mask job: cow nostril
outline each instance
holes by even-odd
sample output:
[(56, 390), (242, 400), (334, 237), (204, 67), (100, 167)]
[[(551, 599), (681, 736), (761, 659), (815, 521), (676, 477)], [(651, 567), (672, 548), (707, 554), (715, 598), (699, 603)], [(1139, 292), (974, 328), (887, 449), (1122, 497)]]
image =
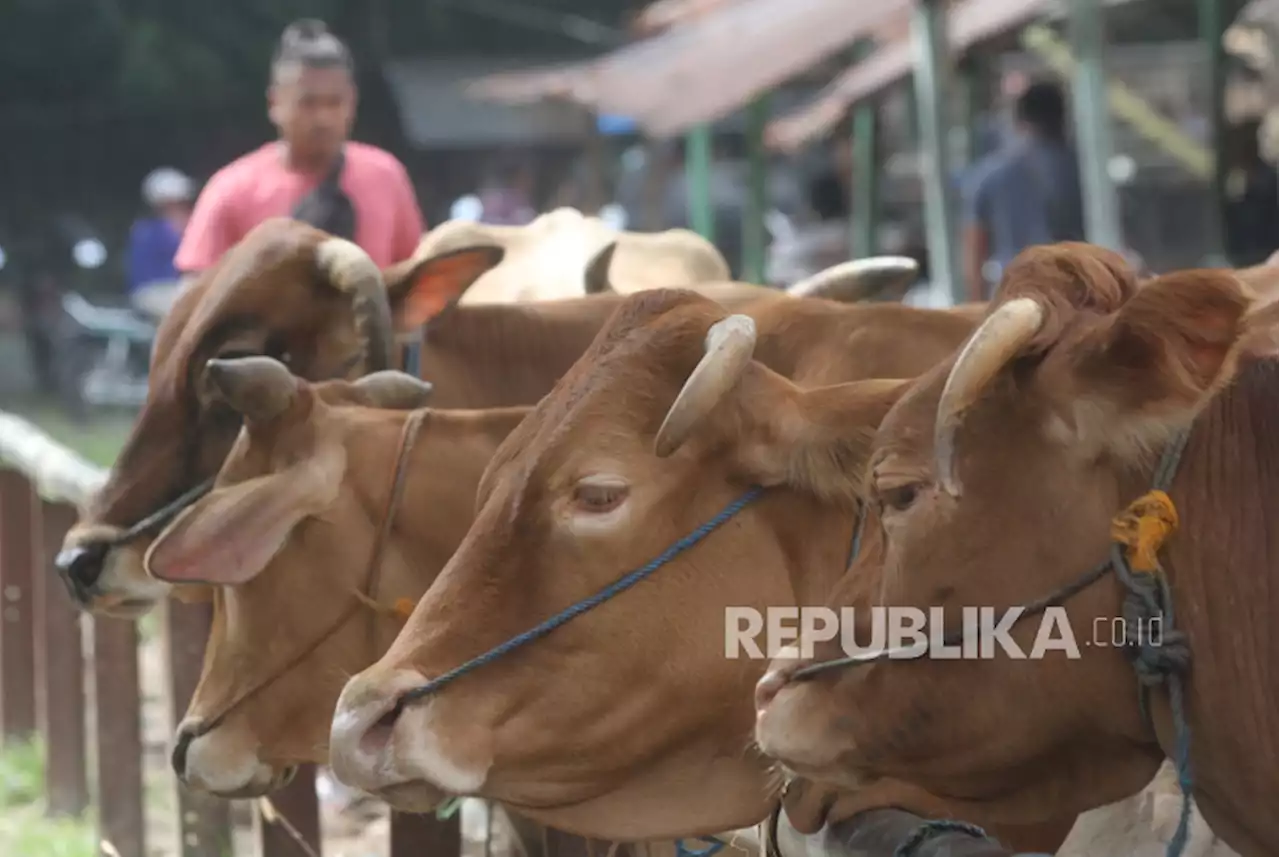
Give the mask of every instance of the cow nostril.
[(755, 690), (755, 704), (757, 711), (762, 711), (777, 695), (790, 680), (793, 670), (787, 669), (773, 669), (764, 675), (757, 683)]
[(108, 551), (108, 545), (100, 541), (71, 547), (60, 551), (55, 558), (55, 567), (73, 582), (85, 587), (92, 586), (101, 575), (105, 558)]
[(180, 725), (171, 756), (171, 764), (174, 771), (179, 780), (185, 780), (187, 764), (187, 754), (191, 743), (196, 736), (195, 730)]
[(372, 755), (379, 755), (390, 741), (395, 726), (404, 708), (403, 702), (398, 701), (368, 728), (360, 740), (360, 746), (363, 751)]

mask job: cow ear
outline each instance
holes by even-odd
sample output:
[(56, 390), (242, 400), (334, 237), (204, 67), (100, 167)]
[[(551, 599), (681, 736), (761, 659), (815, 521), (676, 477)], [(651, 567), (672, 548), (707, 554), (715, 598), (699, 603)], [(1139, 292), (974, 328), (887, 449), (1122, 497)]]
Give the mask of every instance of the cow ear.
[(1063, 362), (1046, 361), (1047, 383), (1043, 386), (1071, 437), (1119, 452), (1137, 452), (1164, 441), (1170, 433), (1189, 425), (1203, 406), (1235, 376), (1241, 354), (1254, 338), (1249, 316), (1252, 296), (1229, 271), (1194, 270), (1171, 273), (1149, 281), (1115, 312), (1102, 319), (1066, 349)]
[(760, 485), (785, 484), (830, 501), (853, 501), (861, 498), (865, 469), (879, 424), (911, 382), (900, 379), (867, 380), (817, 388), (805, 389), (755, 362), (744, 375), (727, 418), (733, 422), (719, 426), (733, 433), (721, 436), (734, 438), (734, 454), (738, 466)]
[(155, 541), (144, 556), (144, 570), (156, 579), (175, 584), (239, 585), (250, 581), (268, 565), (301, 521), (322, 511), (336, 499), (346, 457), (339, 446), (326, 455), (310, 458), (286, 470), (216, 489), (182, 513)]
[(396, 329), (402, 332), (416, 330), (458, 298), (484, 274), (498, 265), (506, 254), (504, 248), (497, 245), (475, 245), (441, 253), (428, 258), (403, 262), (384, 272), (388, 296)]

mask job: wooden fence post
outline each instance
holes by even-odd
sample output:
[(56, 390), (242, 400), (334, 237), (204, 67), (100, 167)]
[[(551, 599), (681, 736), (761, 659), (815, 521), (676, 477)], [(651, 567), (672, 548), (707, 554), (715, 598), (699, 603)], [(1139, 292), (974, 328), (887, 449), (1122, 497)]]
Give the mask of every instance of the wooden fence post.
[(145, 855), (144, 788), (142, 768), (141, 703), (138, 657), (138, 628), (134, 621), (95, 617), (93, 621), (94, 639), (94, 689), (96, 732), (98, 827), (99, 838), (111, 844), (120, 855)]
[(22, 473), (0, 467), (0, 740), (6, 743), (28, 740), (34, 735), (36, 727), (35, 630), (34, 576), (37, 572), (37, 535), (35, 525), (35, 506), (38, 501), (30, 484)]
[(39, 721), (46, 757), (46, 811), (52, 815), (80, 816), (88, 805), (85, 721), (84, 664), (79, 614), (57, 577), (52, 562), (68, 529), (75, 523), (76, 513), (72, 506), (45, 502), (41, 504), (39, 517), (42, 540), (41, 560), (35, 575), (37, 621), (40, 631), (38, 642), (43, 652), (39, 679), (43, 687), (43, 703), (39, 708)]
[(462, 853), (460, 812), (446, 820), (437, 820), (434, 815), (407, 814), (392, 811), (390, 822), (390, 857), (453, 857)]
[[(207, 603), (186, 604), (171, 598), (164, 602), (166, 671), (169, 678), (170, 719), (174, 728), (180, 722), (193, 694), (201, 672), (205, 645), (211, 624), (211, 605)], [(210, 796), (185, 790), (174, 777), (177, 790), (179, 818), (179, 852), (182, 857), (223, 857), (231, 852), (232, 844), (229, 802)]]
[[(260, 808), (254, 813), (254, 831), (258, 854), (262, 857), (312, 857), (307, 848), (317, 855), (321, 854), (321, 841), (318, 803), (315, 786), (316, 768), (314, 764), (301, 765), (293, 780), (284, 788), (268, 796), (271, 805), (287, 824), (278, 819), (267, 817)], [(296, 837), (301, 837), (301, 844)]]

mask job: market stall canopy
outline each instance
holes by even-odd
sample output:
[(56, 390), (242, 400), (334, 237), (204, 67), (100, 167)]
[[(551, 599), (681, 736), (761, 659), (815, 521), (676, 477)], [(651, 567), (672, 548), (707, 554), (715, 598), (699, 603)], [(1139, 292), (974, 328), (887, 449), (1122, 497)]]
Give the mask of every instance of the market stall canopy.
[[(881, 47), (838, 77), (808, 104), (779, 118), (768, 125), (765, 133), (767, 145), (777, 150), (793, 151), (830, 132), (845, 116), (852, 105), (874, 96), (911, 75), (914, 67), (914, 45), (909, 38), (901, 38)], [(1034, 17), (1046, 7), (1048, 0), (960, 0), (953, 5), (947, 19), (950, 50), (956, 55), (985, 40), (1019, 26)]]
[(724, 0), (715, 8), (683, 24), (592, 61), (520, 73), (494, 75), (476, 80), (466, 87), (470, 96), (522, 105), (547, 98), (572, 100), (599, 113), (630, 116), (646, 134), (662, 139), (723, 118), (878, 29), (909, 11), (911, 0), (881, 0), (857, 4), (844, 0)]

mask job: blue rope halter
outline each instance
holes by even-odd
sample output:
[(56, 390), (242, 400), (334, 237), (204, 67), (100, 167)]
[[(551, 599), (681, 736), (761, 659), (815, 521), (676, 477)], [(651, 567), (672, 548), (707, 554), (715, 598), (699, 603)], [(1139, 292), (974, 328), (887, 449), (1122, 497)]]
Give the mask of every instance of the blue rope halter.
[(574, 618), (604, 603), (637, 584), (704, 539), (761, 495), (764, 489), (754, 485), (712, 518), (670, 546), (661, 554), (642, 567), (634, 570), (592, 595), (570, 606), (533, 628), (518, 635), (403, 694), (399, 700), (402, 705), (427, 697), (454, 680), (544, 636)]

